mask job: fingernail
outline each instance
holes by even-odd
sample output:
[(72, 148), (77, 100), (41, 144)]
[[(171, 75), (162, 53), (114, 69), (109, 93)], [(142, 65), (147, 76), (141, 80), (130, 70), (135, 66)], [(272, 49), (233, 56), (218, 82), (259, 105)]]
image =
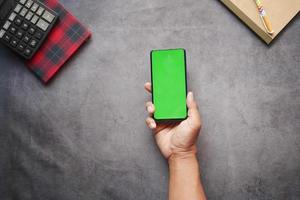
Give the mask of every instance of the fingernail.
[(150, 128), (153, 129), (155, 128), (155, 123), (151, 122), (153, 123), (150, 123)]
[(192, 100), (193, 98), (194, 100), (193, 92), (189, 92), (188, 94)]
[(149, 111), (147, 112), (152, 112), (153, 110), (152, 106), (148, 106), (147, 110)]

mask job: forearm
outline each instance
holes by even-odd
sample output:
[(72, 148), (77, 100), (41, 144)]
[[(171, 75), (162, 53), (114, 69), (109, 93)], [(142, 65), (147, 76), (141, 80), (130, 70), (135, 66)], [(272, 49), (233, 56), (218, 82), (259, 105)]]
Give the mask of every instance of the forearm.
[(206, 199), (200, 178), (199, 166), (198, 161), (195, 154), (192, 154), (172, 156), (169, 159), (170, 182), (169, 183), (169, 200), (206, 200)]

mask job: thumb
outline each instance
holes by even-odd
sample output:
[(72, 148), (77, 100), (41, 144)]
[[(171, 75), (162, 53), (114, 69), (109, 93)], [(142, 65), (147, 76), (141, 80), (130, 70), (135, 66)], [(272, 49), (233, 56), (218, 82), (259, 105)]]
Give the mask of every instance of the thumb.
[(197, 104), (194, 98), (194, 96), (192, 92), (189, 92), (187, 96), (187, 100), (188, 114), (188, 120), (191, 126), (198, 129), (199, 128), (200, 130), (201, 124), (200, 114), (199, 112)]

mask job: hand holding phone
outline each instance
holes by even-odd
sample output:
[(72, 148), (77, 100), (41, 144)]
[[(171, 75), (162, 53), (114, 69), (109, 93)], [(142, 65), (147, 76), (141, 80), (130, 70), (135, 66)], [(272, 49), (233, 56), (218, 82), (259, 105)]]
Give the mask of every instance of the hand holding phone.
[(151, 52), (151, 73), (152, 83), (145, 83), (145, 89), (152, 94), (152, 102), (147, 102), (146, 106), (149, 116), (146, 120), (146, 124), (154, 131), (156, 141), (164, 157), (168, 159), (173, 155), (179, 155), (195, 154), (196, 150), (196, 142), (201, 126), (201, 122), (197, 104), (195, 100), (192, 92), (187, 93), (186, 66), (186, 54), (184, 49), (176, 49), (172, 50), (155, 50)]
[[(188, 110), (188, 116), (186, 120), (180, 121), (155, 121), (153, 118), (153, 114), (155, 113), (156, 109), (153, 103), (149, 101), (146, 104), (146, 109), (150, 116), (146, 119), (146, 123), (149, 128), (153, 130), (156, 142), (163, 156), (168, 159), (172, 156), (183, 156), (192, 155), (196, 153), (196, 143), (199, 132), (201, 128), (201, 122), (200, 115), (196, 101), (192, 92), (189, 92), (186, 99)], [(145, 84), (145, 89), (150, 93), (152, 93), (152, 86), (149, 82)]]

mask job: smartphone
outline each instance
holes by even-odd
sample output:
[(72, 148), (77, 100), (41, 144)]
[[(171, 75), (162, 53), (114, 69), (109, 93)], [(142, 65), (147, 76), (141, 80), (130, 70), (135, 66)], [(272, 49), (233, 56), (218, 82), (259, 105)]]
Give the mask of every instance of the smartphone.
[(156, 120), (183, 120), (187, 118), (187, 108), (186, 103), (187, 89), (186, 66), (186, 51), (183, 49), (170, 49), (168, 50), (155, 50), (151, 51), (151, 70), (152, 92), (152, 101), (155, 107), (154, 118)]

